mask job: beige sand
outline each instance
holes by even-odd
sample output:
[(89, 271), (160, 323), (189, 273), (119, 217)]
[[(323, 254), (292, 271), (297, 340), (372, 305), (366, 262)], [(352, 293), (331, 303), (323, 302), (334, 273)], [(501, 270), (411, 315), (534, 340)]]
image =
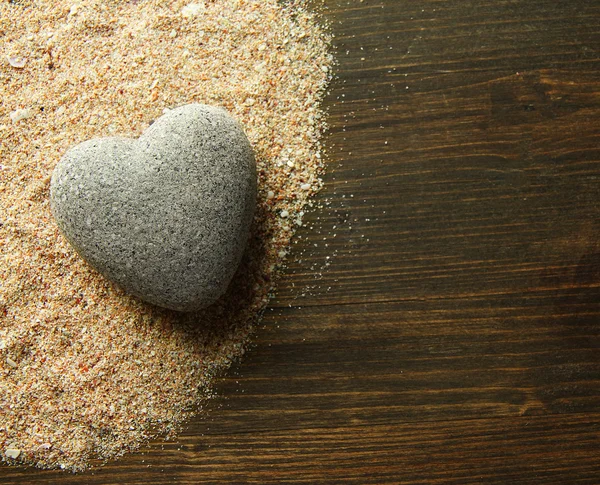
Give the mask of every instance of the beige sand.
[[(296, 5), (285, 9), (274, 0), (121, 1), (25, 1), (0, 3), (0, 455), (6, 462), (78, 470), (136, 448), (151, 436), (175, 432), (191, 411), (198, 411), (215, 375), (241, 354), (257, 316), (266, 303), (275, 273), (286, 253), (295, 226), (300, 225), (308, 197), (320, 188), (322, 168), (319, 140), (323, 127), (319, 104), (328, 81), (332, 60), (327, 51), (328, 37), (310, 15)], [(256, 151), (259, 165), (259, 207), (247, 256), (226, 297), (205, 312), (187, 317), (150, 307), (122, 293), (83, 263), (60, 235), (49, 211), (48, 190), (51, 171), (67, 148), (92, 137), (115, 134), (136, 136), (166, 109), (193, 101), (219, 105), (231, 111), (243, 124)]]

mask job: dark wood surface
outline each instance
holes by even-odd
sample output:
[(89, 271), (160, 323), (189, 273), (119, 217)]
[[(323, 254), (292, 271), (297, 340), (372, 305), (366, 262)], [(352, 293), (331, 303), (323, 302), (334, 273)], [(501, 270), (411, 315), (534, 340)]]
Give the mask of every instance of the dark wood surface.
[(207, 416), (194, 419), (176, 443), (159, 443), (88, 473), (78, 475), (16, 467), (0, 467), (0, 483), (7, 484), (390, 483), (482, 483), (599, 484), (600, 475), (600, 3), (596, 0), (328, 0), (323, 14), (331, 23), (339, 53), (338, 75), (326, 104), (330, 113), (330, 174), (320, 200), (328, 205), (311, 215), (313, 231), (304, 230), (295, 249), (295, 257), (245, 359), (220, 382)]

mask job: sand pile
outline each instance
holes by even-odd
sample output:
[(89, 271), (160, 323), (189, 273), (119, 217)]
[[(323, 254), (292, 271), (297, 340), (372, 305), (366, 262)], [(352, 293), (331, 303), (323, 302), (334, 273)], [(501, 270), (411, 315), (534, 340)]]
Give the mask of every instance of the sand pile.
[[(285, 256), (294, 228), (301, 224), (308, 197), (320, 188), (322, 168), (319, 140), (324, 125), (319, 105), (328, 80), (332, 60), (327, 50), (329, 38), (297, 1), (284, 7), (274, 0), (138, 1), (63, 0), (43, 1), (16, 0), (0, 3), (0, 378), (0, 454), (6, 462), (81, 470), (93, 459), (111, 459), (139, 446), (151, 436), (172, 433), (208, 394), (212, 378), (240, 354), (260, 310), (264, 307), (278, 266)], [(249, 249), (229, 291), (219, 303), (198, 314), (186, 316), (154, 308), (128, 296), (90, 269), (63, 240), (51, 216), (48, 201), (49, 180), (54, 167), (67, 148), (92, 137), (118, 135), (137, 137), (164, 110), (195, 101), (225, 107), (242, 123), (258, 157), (259, 201)]]

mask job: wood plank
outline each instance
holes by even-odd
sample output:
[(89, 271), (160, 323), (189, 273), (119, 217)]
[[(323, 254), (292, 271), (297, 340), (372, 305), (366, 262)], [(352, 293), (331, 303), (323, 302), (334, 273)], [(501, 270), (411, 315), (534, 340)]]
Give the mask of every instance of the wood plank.
[(2, 478), (5, 485), (20, 485), (24, 483), (55, 484), (145, 484), (149, 485), (169, 483), (187, 484), (210, 483), (334, 483), (473, 484), (477, 483), (562, 484), (596, 484), (600, 468), (597, 447), (600, 430), (600, 416), (596, 414), (501, 419), (469, 420), (418, 423), (408, 426), (402, 423), (375, 425), (304, 429), (292, 434), (284, 430), (227, 435), (223, 434), (211, 435), (204, 444), (199, 444), (197, 436), (183, 436), (179, 443), (153, 448), (148, 454), (129, 456), (118, 465), (112, 464), (85, 475), (68, 475), (55, 470), (35, 474), (35, 482), (27, 472), (11, 469), (10, 475)]
[[(590, 271), (588, 262), (598, 258), (599, 212), (598, 163), (600, 159), (600, 59), (590, 53), (600, 51), (599, 6), (589, 2), (559, 3), (550, 1), (528, 2), (368, 2), (334, 2), (328, 15), (341, 23), (338, 44), (341, 68), (330, 99), (331, 153), (338, 162), (328, 180), (325, 196), (329, 210), (312, 218), (319, 237), (307, 234), (312, 243), (291, 267), (294, 277), (286, 279), (279, 288), (281, 304), (294, 304), (299, 288), (318, 295), (331, 287), (325, 296), (303, 298), (303, 304), (344, 303), (510, 291), (527, 291), (550, 277), (570, 279), (565, 274)], [(321, 272), (331, 261), (336, 270)]]

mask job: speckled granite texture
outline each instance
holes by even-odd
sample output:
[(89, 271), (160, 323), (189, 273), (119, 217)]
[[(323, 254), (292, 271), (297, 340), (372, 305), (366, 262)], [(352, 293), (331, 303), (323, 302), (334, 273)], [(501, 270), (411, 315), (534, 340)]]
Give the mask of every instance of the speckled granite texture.
[(171, 110), (157, 120), (137, 140), (117, 137), (89, 140), (69, 150), (56, 167), (51, 182), (51, 208), (60, 229), (81, 256), (94, 268), (129, 292), (152, 304), (180, 311), (194, 311), (210, 305), (224, 293), (239, 264), (247, 241), (256, 201), (256, 171), (253, 151), (240, 125), (223, 109), (197, 104), (192, 104)]

